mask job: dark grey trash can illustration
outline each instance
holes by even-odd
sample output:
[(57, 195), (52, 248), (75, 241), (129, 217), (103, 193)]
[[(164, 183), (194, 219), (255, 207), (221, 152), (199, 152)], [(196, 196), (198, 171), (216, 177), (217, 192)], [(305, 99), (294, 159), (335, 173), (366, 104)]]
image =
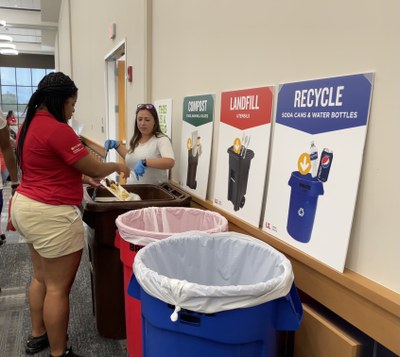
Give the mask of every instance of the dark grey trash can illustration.
[(228, 200), (232, 202), (234, 206), (234, 210), (237, 211), (241, 208), (243, 208), (245, 203), (245, 195), (247, 191), (248, 178), (250, 167), (250, 163), (254, 156), (254, 151), (247, 149), (238, 153), (237, 154), (234, 150), (232, 145), (227, 151), (229, 155), (229, 171), (228, 194)]
[(198, 154), (194, 155), (193, 150), (194, 149), (189, 149), (188, 152), (188, 165), (187, 174), (186, 185), (192, 189), (196, 189), (197, 188), (197, 184), (196, 177), (198, 164), (199, 156)]

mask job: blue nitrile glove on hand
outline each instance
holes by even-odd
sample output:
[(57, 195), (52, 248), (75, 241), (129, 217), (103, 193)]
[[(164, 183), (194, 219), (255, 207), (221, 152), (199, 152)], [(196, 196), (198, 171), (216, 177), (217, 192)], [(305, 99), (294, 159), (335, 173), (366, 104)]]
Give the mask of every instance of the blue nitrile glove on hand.
[(118, 145), (118, 141), (114, 140), (107, 139), (104, 144), (105, 150), (108, 151), (112, 149), (116, 149)]
[(143, 164), (142, 160), (139, 160), (136, 164), (134, 168), (134, 172), (138, 181), (139, 181), (139, 177), (142, 177), (144, 175), (146, 168), (147, 167)]

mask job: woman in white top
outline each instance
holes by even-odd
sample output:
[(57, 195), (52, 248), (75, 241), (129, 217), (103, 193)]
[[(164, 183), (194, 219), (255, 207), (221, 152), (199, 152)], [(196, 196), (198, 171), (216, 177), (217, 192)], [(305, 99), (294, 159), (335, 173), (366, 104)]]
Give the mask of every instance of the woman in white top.
[(131, 175), (128, 180), (128, 184), (136, 183), (143, 184), (160, 184), (168, 180), (168, 170), (174, 166), (175, 162), (173, 148), (170, 140), (166, 135), (161, 132), (158, 114), (153, 104), (141, 104), (137, 106), (134, 133), (129, 143), (129, 149), (116, 140), (106, 140), (104, 145), (106, 150), (116, 149), (119, 155), (125, 159), (126, 165), (134, 171), (135, 175)]

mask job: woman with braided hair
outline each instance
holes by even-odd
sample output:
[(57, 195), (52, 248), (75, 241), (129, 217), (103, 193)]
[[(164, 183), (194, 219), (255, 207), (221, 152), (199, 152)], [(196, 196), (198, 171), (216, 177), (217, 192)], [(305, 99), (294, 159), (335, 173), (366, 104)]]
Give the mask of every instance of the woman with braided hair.
[(102, 163), (93, 159), (68, 123), (74, 112), (78, 89), (68, 76), (60, 72), (54, 72), (45, 76), (39, 83), (28, 104), (26, 117), (17, 137), (17, 160), (21, 173), (20, 183), (12, 200), (12, 222), (17, 230), (28, 242), (33, 265), (33, 274), (29, 290), (29, 301), (32, 329), (26, 344), (26, 352), (32, 355), (50, 346), (50, 356), (78, 356), (67, 345), (67, 337), (69, 314), (69, 296), (81, 258), (84, 242), (84, 230), (79, 208), (83, 195), (83, 182), (98, 187), (100, 179), (114, 172), (122, 172), (125, 176), (129, 176), (130, 170), (126, 165), (118, 163)]

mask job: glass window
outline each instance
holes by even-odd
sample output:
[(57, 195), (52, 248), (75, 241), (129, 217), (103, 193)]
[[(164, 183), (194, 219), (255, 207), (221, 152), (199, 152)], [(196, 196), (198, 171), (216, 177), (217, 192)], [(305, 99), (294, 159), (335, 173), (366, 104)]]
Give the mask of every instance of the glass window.
[(16, 115), (14, 116), (18, 116), (19, 120), (20, 125), (21, 124), (25, 118), (26, 114), (26, 105), (18, 105), (17, 109), (14, 114)]
[(17, 82), (16, 82), (18, 86), (30, 86), (32, 85), (31, 74), (31, 69), (27, 68), (16, 68), (16, 74)]
[(16, 84), (15, 69), (16, 68), (2, 67), (0, 69), (0, 76), (1, 84), (4, 85), (14, 85)]
[(17, 110), (17, 105), (15, 104), (4, 104), (4, 106), (2, 106), (2, 110), (5, 118), (7, 114), (11, 109), (14, 112), (14, 116)]
[(16, 104), (17, 102), (17, 97), (16, 86), (1, 86), (1, 91), (2, 93), (1, 98), (2, 106), (3, 108), (4, 104)]
[(49, 73), (54, 72), (54, 69), (22, 68), (0, 67), (0, 105), (5, 113), (12, 109), (20, 125), (25, 118), (25, 114), (26, 106), (33, 92), (37, 89), (37, 85), (44, 76)]
[(19, 86), (18, 88), (17, 86), (17, 102), (20, 104), (27, 104), (32, 94), (32, 88), (34, 87), (23, 87)]
[(32, 86), (38, 87), (37, 86), (40, 81), (46, 74), (46, 70), (44, 69), (32, 69)]

